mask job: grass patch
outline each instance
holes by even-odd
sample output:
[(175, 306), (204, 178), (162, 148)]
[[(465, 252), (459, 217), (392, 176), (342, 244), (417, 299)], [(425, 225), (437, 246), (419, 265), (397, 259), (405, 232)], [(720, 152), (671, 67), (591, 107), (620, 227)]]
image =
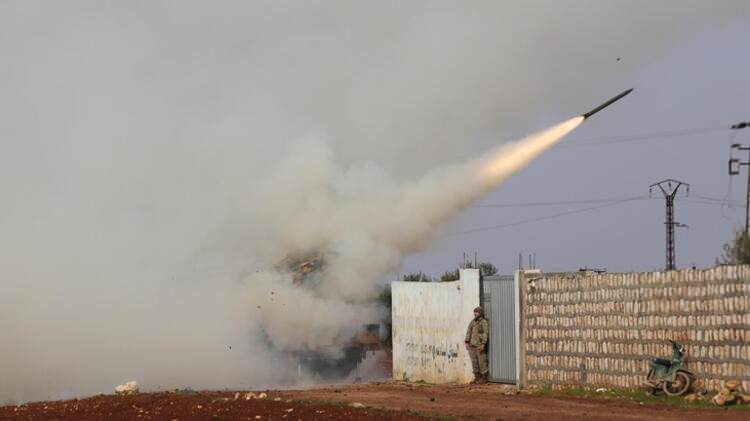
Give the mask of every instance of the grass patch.
[(180, 395), (195, 395), (200, 393), (189, 388), (186, 388), (182, 389), (176, 389), (172, 390), (172, 393)]
[(351, 402), (342, 401), (338, 400), (330, 400), (326, 399), (314, 400), (306, 399), (298, 400), (294, 399), (291, 401), (303, 404), (316, 405), (321, 405), (339, 407), (350, 407)]
[(427, 412), (417, 411), (412, 411), (408, 414), (414, 415), (425, 418), (430, 420), (441, 421), (456, 421), (462, 419), (454, 416), (435, 414)]
[(432, 383), (427, 382), (423, 380), (419, 380), (414, 382), (413, 382), (410, 384), (417, 386), (434, 386), (434, 384)]
[(437, 414), (422, 411), (402, 410), (400, 411), (389, 408), (367, 405), (363, 408), (355, 408), (351, 407), (352, 402), (347, 401), (323, 399), (300, 399), (292, 401), (303, 404), (320, 405), (338, 407), (345, 407), (351, 409), (367, 409), (380, 411), (395, 414), (405, 414), (412, 415), (435, 421), (456, 421), (461, 419), (459, 417)]
[[(541, 388), (532, 393), (541, 396), (561, 396), (596, 399), (613, 399), (627, 401), (647, 405), (665, 405), (683, 408), (722, 408), (709, 401), (716, 393), (710, 393), (706, 395), (700, 400), (696, 400), (692, 402), (685, 401), (684, 396), (673, 397), (660, 393), (653, 395), (642, 389), (607, 389), (606, 391), (596, 392), (596, 389), (578, 388), (575, 387), (558, 390), (553, 390), (549, 388)], [(741, 410), (749, 410), (749, 405), (730, 405), (726, 407)]]

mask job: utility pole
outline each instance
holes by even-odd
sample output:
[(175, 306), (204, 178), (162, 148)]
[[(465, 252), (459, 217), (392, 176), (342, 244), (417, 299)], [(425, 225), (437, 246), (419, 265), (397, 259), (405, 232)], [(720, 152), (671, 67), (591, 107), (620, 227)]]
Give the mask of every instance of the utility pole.
[(654, 187), (658, 187), (664, 195), (666, 202), (666, 219), (665, 223), (666, 229), (666, 271), (675, 270), (675, 250), (674, 227), (686, 227), (688, 226), (674, 221), (674, 200), (680, 188), (684, 185), (687, 196), (689, 193), (689, 184), (673, 179), (666, 179), (649, 186), (649, 197)]
[[(728, 164), (730, 176), (738, 175), (740, 171), (740, 167), (750, 165), (750, 147), (744, 147), (738, 143), (733, 143), (730, 148), (730, 156), (734, 149), (741, 151), (748, 151), (748, 161), (744, 161), (730, 157)], [(747, 189), (746, 198), (746, 209), (745, 232), (745, 236), (748, 236), (749, 232), (750, 218), (750, 171), (748, 171)], [(741, 122), (731, 126), (731, 130), (738, 130), (750, 127), (750, 122)]]

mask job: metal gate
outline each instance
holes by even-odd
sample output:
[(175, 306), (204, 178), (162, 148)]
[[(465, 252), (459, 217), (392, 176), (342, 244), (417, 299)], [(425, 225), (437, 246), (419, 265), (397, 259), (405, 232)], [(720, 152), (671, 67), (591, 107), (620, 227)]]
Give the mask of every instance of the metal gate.
[(490, 325), (490, 335), (488, 355), (489, 363), (489, 377), (492, 381), (504, 383), (518, 383), (517, 363), (516, 332), (517, 327), (516, 314), (516, 289), (514, 276), (487, 276), (482, 279), (481, 302)]

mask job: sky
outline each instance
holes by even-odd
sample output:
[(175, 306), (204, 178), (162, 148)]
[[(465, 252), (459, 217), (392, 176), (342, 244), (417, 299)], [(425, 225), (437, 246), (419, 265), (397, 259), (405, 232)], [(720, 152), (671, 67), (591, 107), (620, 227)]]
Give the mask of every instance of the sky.
[[(677, 199), (676, 220), (690, 226), (677, 231), (677, 265), (710, 267), (744, 216), (743, 208), (720, 206), (722, 200), (743, 202), (746, 175), (727, 177), (730, 142), (750, 143), (750, 129), (731, 138), (730, 124), (748, 120), (750, 5), (745, 1), (527, 1), (519, 2), (388, 1), (370, 2), (316, 1), (134, 1), (0, 1), (0, 330), (6, 334), (0, 345), (0, 402), (73, 396), (109, 391), (117, 384), (136, 379), (150, 389), (174, 387), (214, 388), (276, 385), (292, 365), (283, 353), (306, 348), (323, 349), (351, 326), (369, 321), (379, 311), (366, 305), (383, 283), (411, 270), (437, 275), (458, 265), (465, 252), (511, 273), (521, 252), (533, 252), (542, 271), (576, 270), (584, 266), (620, 271), (661, 270), (664, 264), (664, 200), (645, 200), (650, 184), (670, 177), (690, 183), (690, 197)], [(518, 140), (579, 115), (629, 87), (634, 93), (586, 121), (562, 142), (488, 192), (477, 187), (471, 166)], [(288, 255), (313, 250), (329, 251), (330, 267), (319, 283), (300, 289), (276, 265)], [(488, 205), (583, 201), (577, 205), (494, 207)], [(702, 128), (691, 135), (657, 139), (652, 134)], [(590, 200), (639, 198), (618, 204)]]
[[(632, 94), (586, 122), (561, 144), (454, 220), (430, 249), (407, 260), (407, 271), (428, 268), (428, 273), (437, 275), (452, 264), (460, 264), (464, 254), (499, 265), (501, 273), (510, 273), (518, 267), (518, 254), (523, 253), (524, 267), (528, 267), (528, 254), (535, 252), (537, 267), (550, 271), (570, 271), (585, 267), (606, 269), (610, 271), (644, 271), (663, 270), (665, 263), (665, 201), (660, 191), (655, 189), (650, 200), (636, 200), (613, 204), (609, 202), (546, 206), (490, 207), (494, 205), (648, 197), (650, 185), (669, 178), (690, 184), (689, 196), (682, 188), (676, 199), (675, 220), (690, 226), (676, 229), (676, 262), (678, 268), (712, 266), (722, 254), (722, 247), (737, 229), (744, 229), (746, 184), (745, 167), (739, 176), (729, 177), (727, 169), (731, 143), (750, 144), (750, 131), (730, 130), (732, 123), (749, 120), (747, 102), (750, 89), (746, 83), (750, 57), (739, 52), (750, 33), (747, 17), (737, 15), (730, 19), (714, 21), (699, 30), (685, 34), (658, 54), (640, 62), (636, 70), (601, 90), (600, 99), (585, 104), (578, 100), (571, 111), (585, 111), (626, 88), (636, 88)], [(633, 58), (605, 47), (595, 59), (610, 60), (613, 68)], [(604, 207), (558, 217), (553, 215), (604, 205)], [(708, 129), (684, 136), (676, 132), (703, 128)], [(542, 115), (555, 115), (549, 108), (562, 108), (546, 104)], [(700, 200), (700, 196), (720, 199), (716, 204)], [(734, 157), (748, 160), (746, 154), (735, 151)], [(489, 227), (516, 223), (520, 225), (493, 229)], [(549, 216), (546, 220), (528, 223), (521, 222)], [(649, 49), (649, 41), (644, 41), (639, 47)], [(536, 116), (528, 119), (537, 122), (545, 118)]]

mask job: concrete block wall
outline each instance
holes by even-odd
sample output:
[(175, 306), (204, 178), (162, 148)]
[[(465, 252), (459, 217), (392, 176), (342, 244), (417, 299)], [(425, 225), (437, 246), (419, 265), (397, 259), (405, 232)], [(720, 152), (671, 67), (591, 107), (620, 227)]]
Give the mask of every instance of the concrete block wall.
[(453, 282), (395, 282), (391, 284), (392, 292), (393, 378), (397, 380), (422, 381), (433, 383), (467, 383), (473, 379), (470, 360), (464, 346), (464, 335), (469, 322), (473, 317), (473, 309), (479, 305), (479, 274), (477, 269), (461, 269), (460, 280)]
[(575, 273), (522, 276), (522, 345), (525, 383), (559, 387), (573, 385), (594, 386), (639, 387), (647, 374), (651, 357), (671, 357), (671, 347), (666, 339), (674, 339), (687, 347), (688, 366), (713, 389), (720, 388), (724, 380), (741, 379), (746, 390), (750, 390), (750, 266), (725, 266), (706, 270), (686, 270), (667, 272), (586, 275)]

